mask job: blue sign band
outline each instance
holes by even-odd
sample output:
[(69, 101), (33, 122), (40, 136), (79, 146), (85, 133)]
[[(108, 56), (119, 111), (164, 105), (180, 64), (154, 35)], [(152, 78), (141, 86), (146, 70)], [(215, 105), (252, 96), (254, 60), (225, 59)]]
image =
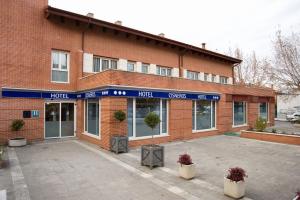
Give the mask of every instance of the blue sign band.
[(90, 91), (83, 93), (54, 92), (48, 91), (41, 91), (19, 90), (15, 90), (11, 89), (7, 90), (2, 90), (2, 96), (5, 97), (33, 98), (57, 99), (85, 99), (98, 98), (107, 96), (114, 97), (122, 97), (145, 98), (155, 98), (174, 99), (178, 99), (201, 100), (211, 100), (216, 101), (220, 100), (220, 94), (213, 94), (190, 92), (166, 91), (149, 90), (131, 89), (110, 88), (108, 89), (98, 90), (94, 91)]
[(190, 99), (195, 100), (199, 99), (204, 100), (213, 100), (217, 101), (220, 100), (220, 95), (216, 94), (196, 93), (176, 92), (163, 91), (143, 90), (138, 90), (118, 89), (106, 89), (106, 90), (87, 92), (83, 94), (80, 94), (81, 98), (97, 98), (105, 96), (118, 97), (124, 97), (145, 98), (155, 98), (176, 99)]

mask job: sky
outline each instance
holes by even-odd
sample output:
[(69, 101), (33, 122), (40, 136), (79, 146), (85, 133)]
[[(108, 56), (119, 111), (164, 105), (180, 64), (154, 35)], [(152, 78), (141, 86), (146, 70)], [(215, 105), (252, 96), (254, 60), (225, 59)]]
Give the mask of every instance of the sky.
[(280, 29), (285, 36), (292, 32), (296, 32), (300, 33), (300, 0), (196, 0), (147, 0), (149, 1), (138, 0), (49, 0), (49, 5), (54, 7), (85, 15), (89, 12), (94, 13), (94, 18), (110, 22), (121, 20), (124, 26), (140, 30), (154, 34), (164, 33), (165, 37), (196, 46), (201, 46), (201, 43), (206, 43), (206, 48), (210, 50), (222, 53), (227, 53), (230, 49), (240, 48), (244, 54), (251, 54), (254, 50), (258, 57), (265, 57), (272, 58), (273, 53), (272, 44), (274, 40), (276, 31)]

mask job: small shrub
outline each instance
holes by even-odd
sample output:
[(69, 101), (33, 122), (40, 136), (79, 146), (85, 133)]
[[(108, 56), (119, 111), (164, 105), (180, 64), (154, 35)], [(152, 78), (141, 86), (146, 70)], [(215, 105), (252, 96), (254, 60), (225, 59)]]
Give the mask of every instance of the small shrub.
[(160, 123), (160, 119), (158, 115), (156, 113), (152, 112), (151, 112), (149, 113), (148, 113), (144, 120), (145, 123), (152, 129), (153, 129)]
[(256, 120), (255, 124), (255, 128), (257, 130), (255, 131), (262, 132), (266, 129), (267, 125), (267, 121), (264, 119), (260, 117)]
[(192, 161), (191, 156), (188, 154), (184, 154), (179, 156), (179, 160), (177, 162), (181, 164), (182, 166), (182, 164), (186, 165), (190, 165), (193, 164)]
[(158, 115), (154, 112), (149, 112), (151, 113), (148, 113), (144, 120), (144, 121), (147, 125), (149, 127), (152, 129), (152, 140), (153, 138), (153, 132), (155, 127), (160, 123), (160, 119)]
[(244, 181), (244, 178), (247, 177), (245, 170), (239, 167), (234, 167), (236, 168), (230, 168), (228, 171), (228, 173), (227, 178), (231, 180), (232, 181), (238, 182), (240, 181)]
[(271, 131), (273, 133), (277, 133), (277, 131), (274, 127)]
[(300, 191), (299, 189), (296, 193), (296, 197), (295, 195), (296, 199), (296, 200), (300, 200)]
[(126, 119), (126, 115), (125, 112), (121, 111), (123, 110), (119, 110), (114, 113), (114, 118), (120, 122), (124, 121)]
[(20, 119), (16, 119), (15, 121), (14, 119), (11, 125), (11, 130), (14, 131), (18, 131), (22, 129), (25, 124), (25, 122), (24, 121)]

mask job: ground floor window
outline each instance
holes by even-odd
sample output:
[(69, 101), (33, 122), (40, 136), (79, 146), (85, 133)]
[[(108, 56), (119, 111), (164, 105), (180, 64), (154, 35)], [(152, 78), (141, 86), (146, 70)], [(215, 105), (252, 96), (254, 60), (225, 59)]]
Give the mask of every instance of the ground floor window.
[(202, 130), (211, 129), (215, 128), (215, 115), (216, 117), (215, 110), (215, 101), (201, 100), (196, 100), (198, 101), (193, 101), (192, 115), (193, 131)]
[(153, 134), (156, 135), (160, 135), (167, 134), (167, 125), (168, 117), (167, 112), (168, 114), (168, 109), (167, 100), (163, 99), (145, 99), (139, 98), (137, 99), (128, 99), (127, 102), (127, 110), (128, 132), (128, 136), (133, 138), (138, 137), (151, 136), (152, 132), (151, 128), (150, 128), (145, 124), (144, 120), (146, 116), (149, 112), (154, 112), (158, 115), (160, 116), (160, 120), (161, 120), (160, 124), (154, 129)]
[(96, 100), (85, 100), (85, 132), (92, 135), (99, 136), (99, 101), (98, 99)]
[(260, 103), (259, 112), (259, 116), (263, 119), (268, 120), (268, 103), (266, 102), (262, 102), (264, 103)]
[(233, 124), (234, 126), (245, 125), (247, 124), (247, 110), (246, 112), (247, 108), (247, 103), (245, 102), (239, 102), (235, 101), (233, 104)]

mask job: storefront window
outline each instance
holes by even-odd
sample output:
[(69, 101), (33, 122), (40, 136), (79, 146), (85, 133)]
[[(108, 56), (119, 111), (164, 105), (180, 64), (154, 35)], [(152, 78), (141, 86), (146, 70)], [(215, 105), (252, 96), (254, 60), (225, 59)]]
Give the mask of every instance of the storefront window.
[(259, 116), (264, 119), (267, 120), (268, 120), (268, 104), (265, 102), (261, 103), (260, 102), (260, 106), (259, 110), (260, 108), (259, 112), (260, 110)]
[(166, 134), (167, 132), (167, 100), (161, 99), (128, 99), (127, 113), (128, 121), (128, 136), (131, 137), (138, 137), (151, 136), (152, 134), (152, 129), (147, 126), (144, 121), (144, 120), (146, 116), (149, 112), (154, 112), (158, 115), (160, 116), (161, 122), (153, 131), (153, 135), (157, 135)]
[(243, 125), (247, 124), (246, 115), (247, 117), (246, 110), (246, 102), (235, 102), (233, 103), (234, 105), (233, 112), (234, 118), (233, 116), (234, 120), (234, 121), (233, 125), (236, 126)]
[(128, 126), (127, 124), (128, 132), (128, 137), (132, 137), (133, 135), (133, 99), (127, 99), (127, 120)]
[(93, 135), (99, 136), (99, 101), (97, 100), (86, 100), (85, 103), (85, 132), (86, 132)]
[(193, 101), (193, 113), (192, 117), (193, 121), (193, 130), (202, 130), (215, 128), (215, 102), (213, 101), (204, 100), (200, 100), (198, 101)]

